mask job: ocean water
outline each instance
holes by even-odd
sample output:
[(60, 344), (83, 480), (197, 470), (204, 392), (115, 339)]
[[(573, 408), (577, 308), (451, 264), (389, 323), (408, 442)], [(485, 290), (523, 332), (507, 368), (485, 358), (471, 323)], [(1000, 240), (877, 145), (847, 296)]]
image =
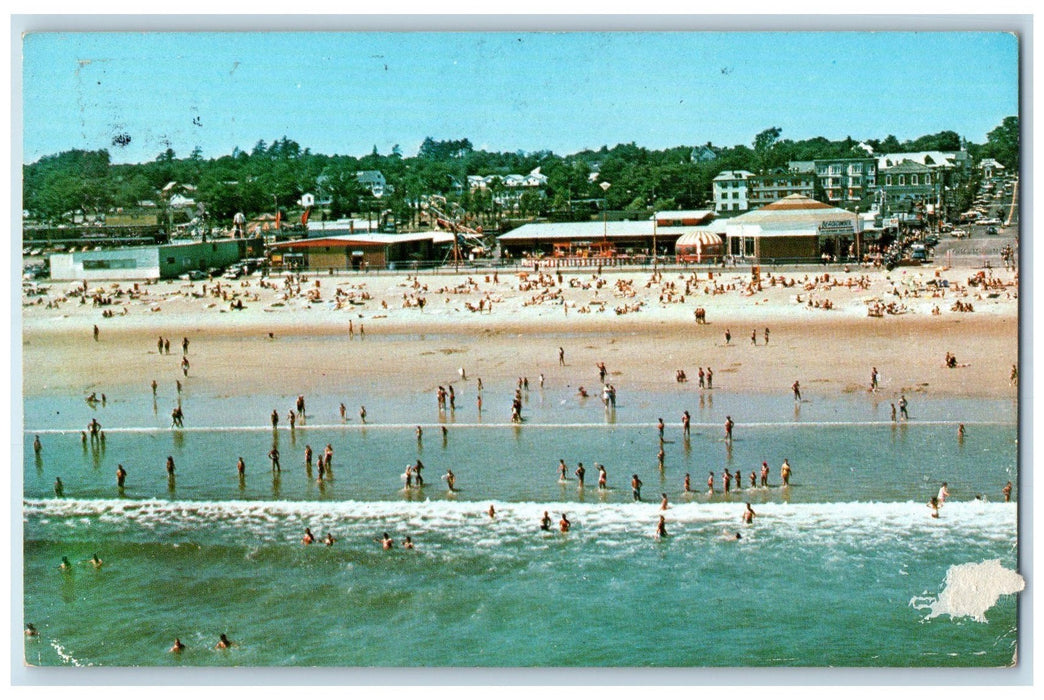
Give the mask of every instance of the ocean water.
[[(484, 416), (459, 398), (457, 411), (439, 415), (427, 390), (405, 397), (369, 397), (370, 425), (339, 421), (336, 396), (309, 397), (308, 423), (291, 432), (284, 422), (293, 397), (260, 397), (244, 407), (222, 397), (184, 395), (187, 429), (172, 431), (150, 397), (113, 397), (96, 409), (68, 396), (25, 401), (24, 516), (24, 613), (41, 635), (26, 642), (26, 663), (49, 666), (374, 666), (994, 667), (1012, 664), (1017, 646), (1017, 595), (1001, 595), (982, 620), (932, 613), (952, 567), (987, 561), (1018, 569), (1018, 505), (1002, 502), (1001, 486), (1017, 479), (1017, 428), (1011, 402), (911, 400), (911, 422), (891, 424), (887, 400), (875, 405), (865, 396), (794, 404), (789, 398), (721, 394), (701, 403), (695, 392), (621, 395), (615, 414), (594, 398), (581, 402), (567, 389), (528, 392), (521, 427), (504, 421), (512, 387), (486, 387)], [(328, 443), (334, 448), (333, 478), (319, 484), (302, 460), (305, 444), (319, 454)], [(557, 460), (587, 466), (586, 486), (558, 481)], [(419, 459), (426, 465), (424, 488), (404, 489), (403, 468)], [(94, 416), (103, 424), (106, 442), (81, 444), (80, 430)], [(945, 480), (952, 495), (934, 520), (925, 504)], [(748, 488), (748, 475), (766, 460), (772, 469), (769, 488)], [(574, 525), (568, 534), (537, 527), (545, 509), (556, 524), (564, 512)], [(742, 490), (721, 494), (722, 469), (744, 473)], [(333, 547), (301, 544), (304, 528), (338, 538)], [(664, 468), (658, 469), (657, 416), (665, 418)], [(724, 443), (721, 425), (727, 413), (737, 421), (734, 443)], [(687, 408), (694, 415), (691, 438), (682, 437), (678, 417)], [(781, 487), (778, 467), (785, 457), (794, 468), (790, 487)], [(629, 481), (636, 472), (644, 483), (641, 502), (633, 502)], [(607, 466), (609, 490), (597, 490), (596, 461)], [(266, 455), (277, 443), (282, 471), (273, 475)], [(278, 432), (266, 424), (272, 406), (284, 415)], [(397, 547), (385, 552), (374, 539), (387, 531)], [(213, 649), (220, 632), (237, 643), (231, 650)], [(758, 512), (752, 525), (740, 522), (746, 501)], [(117, 463), (129, 473), (122, 493), (115, 486)], [(450, 494), (441, 476), (451, 468), (459, 490)], [(665, 515), (668, 538), (653, 537), (659, 515)], [(180, 655), (166, 653), (176, 636), (189, 647)], [(176, 479), (167, 480), (166, 456), (176, 459)], [(241, 482), (234, 465), (241, 455), (248, 466)], [(66, 485), (63, 499), (52, 491), (56, 475)], [(417, 543), (413, 552), (398, 546), (407, 534)], [(685, 472), (691, 475), (694, 494), (681, 490)], [(705, 491), (709, 471), (715, 474), (715, 493)], [(105, 563), (97, 570), (87, 561), (95, 552)], [(64, 555), (74, 564), (70, 572), (56, 566)], [(37, 456), (30, 445), (35, 434), (44, 446)], [(966, 425), (964, 440), (957, 439), (956, 422)]]

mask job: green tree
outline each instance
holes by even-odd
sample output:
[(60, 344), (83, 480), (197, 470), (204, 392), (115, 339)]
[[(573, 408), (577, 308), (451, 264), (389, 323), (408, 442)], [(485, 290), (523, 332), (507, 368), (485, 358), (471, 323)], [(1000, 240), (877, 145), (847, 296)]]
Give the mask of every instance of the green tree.
[(1017, 116), (1010, 116), (1003, 119), (1002, 123), (987, 134), (987, 141), (984, 151), (1003, 165), (1007, 169), (1012, 172), (1017, 172), (1019, 168), (1020, 156), (1019, 119)]

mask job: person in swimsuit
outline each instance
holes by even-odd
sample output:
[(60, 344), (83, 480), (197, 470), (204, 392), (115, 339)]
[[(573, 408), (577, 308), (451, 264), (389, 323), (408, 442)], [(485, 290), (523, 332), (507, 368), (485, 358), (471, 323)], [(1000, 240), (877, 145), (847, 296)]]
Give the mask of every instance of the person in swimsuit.
[(548, 511), (544, 511), (543, 516), (540, 521), (540, 529), (546, 531), (550, 530), (552, 522), (549, 516)]
[(756, 514), (753, 510), (749, 502), (746, 502), (746, 509), (742, 517), (743, 522), (747, 524), (751, 524)]
[(665, 524), (665, 518), (662, 514), (659, 518), (656, 530), (655, 536), (658, 538), (663, 538), (668, 536)]
[(560, 527), (560, 531), (564, 533), (569, 532), (571, 526), (571, 522), (567, 518), (564, 512), (561, 517), (559, 525)]

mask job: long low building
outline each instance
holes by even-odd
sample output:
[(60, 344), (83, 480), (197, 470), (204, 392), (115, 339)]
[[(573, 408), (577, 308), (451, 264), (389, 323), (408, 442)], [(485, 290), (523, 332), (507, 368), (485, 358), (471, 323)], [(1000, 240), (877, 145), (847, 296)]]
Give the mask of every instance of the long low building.
[(822, 259), (824, 255), (834, 257), (859, 256), (862, 241), (856, 214), (800, 195), (794, 194), (758, 209), (728, 220), (725, 226), (727, 253), (735, 258), (756, 261), (810, 261)]
[(439, 231), (399, 234), (381, 233), (359, 233), (301, 239), (277, 243), (270, 246), (270, 260), (273, 266), (286, 269), (335, 270), (348, 269), (352, 270), (379, 269), (403, 262), (443, 260), (454, 244), (454, 234)]
[(562, 257), (595, 257), (607, 255), (651, 255), (654, 241), (660, 255), (671, 254), (678, 238), (714, 218), (714, 213), (708, 210), (693, 211), (670, 211), (658, 212), (648, 219), (631, 221), (593, 221), (526, 224), (498, 237), (502, 252), (512, 257), (521, 257), (529, 255), (546, 255)]
[(191, 270), (205, 271), (209, 268), (228, 266), (246, 258), (263, 256), (263, 241), (259, 238), (246, 239), (225, 239), (213, 241), (144, 246), (51, 254), (50, 259), (50, 277), (55, 280), (126, 279), (169, 279)]

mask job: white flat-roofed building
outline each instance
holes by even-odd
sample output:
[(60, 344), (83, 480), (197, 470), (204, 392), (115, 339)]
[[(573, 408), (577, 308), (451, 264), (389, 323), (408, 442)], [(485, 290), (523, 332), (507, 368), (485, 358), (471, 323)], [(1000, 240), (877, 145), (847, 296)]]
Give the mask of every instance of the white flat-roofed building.
[(714, 207), (714, 211), (719, 214), (748, 211), (749, 207), (747, 180), (754, 174), (744, 170), (725, 170), (714, 178), (712, 183)]

